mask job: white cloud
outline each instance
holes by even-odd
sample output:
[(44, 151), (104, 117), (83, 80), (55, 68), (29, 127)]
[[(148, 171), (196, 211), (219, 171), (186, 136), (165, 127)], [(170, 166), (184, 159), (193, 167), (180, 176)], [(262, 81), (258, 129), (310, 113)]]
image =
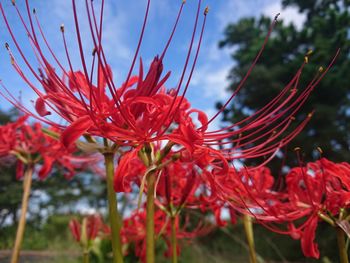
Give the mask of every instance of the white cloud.
[(241, 17), (255, 17), (261, 14), (261, 10), (269, 3), (275, 3), (277, 0), (270, 1), (272, 0), (248, 0), (242, 1), (232, 0), (223, 1), (216, 15), (219, 22), (220, 29), (224, 29), (228, 24), (238, 21)]
[(276, 14), (281, 13), (280, 18), (284, 20), (287, 24), (292, 23), (298, 28), (301, 28), (305, 20), (305, 15), (300, 14), (296, 8), (289, 7), (284, 9), (282, 7), (281, 0), (250, 0), (242, 1), (232, 0), (228, 0), (223, 4), (222, 4), (216, 15), (221, 29), (225, 28), (228, 23), (236, 22), (239, 19), (243, 17), (257, 17), (262, 14), (272, 18), (274, 18)]
[[(125, 60), (130, 58), (132, 52), (127, 42), (130, 28), (128, 26), (128, 18), (127, 14), (118, 8), (115, 8), (112, 1), (105, 1), (103, 31), (103, 47), (105, 52), (107, 53), (110, 60), (120, 59)], [(55, 17), (63, 21), (66, 25), (67, 33), (70, 38), (67, 38), (72, 42), (76, 42), (75, 30), (71, 1), (66, 1), (56, 0), (49, 4), (54, 8)], [(89, 24), (86, 13), (85, 1), (77, 1), (77, 8), (80, 26), (80, 32), (87, 50), (92, 49), (92, 42)], [(99, 6), (97, 5), (95, 8), (98, 14)]]
[(214, 101), (222, 100), (227, 99), (228, 95), (226, 90), (228, 83), (227, 76), (231, 65), (224, 65), (219, 67), (208, 63), (208, 65), (205, 65), (197, 69), (195, 75), (193, 76), (191, 84), (199, 88), (203, 91), (202, 95), (207, 98), (214, 99)]
[(282, 5), (280, 1), (267, 5), (262, 11), (262, 13), (267, 16), (273, 18), (276, 14), (280, 13), (280, 18), (285, 22), (283, 23), (289, 24), (291, 23), (295, 25), (297, 29), (303, 28), (302, 27), (306, 18), (304, 14), (300, 14), (297, 9), (298, 8), (292, 8), (290, 7), (283, 9)]

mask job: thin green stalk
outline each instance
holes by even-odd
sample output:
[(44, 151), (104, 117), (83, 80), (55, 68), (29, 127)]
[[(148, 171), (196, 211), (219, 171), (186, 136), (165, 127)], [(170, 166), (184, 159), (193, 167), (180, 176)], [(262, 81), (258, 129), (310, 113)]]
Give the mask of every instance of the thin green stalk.
[(154, 216), (155, 205), (154, 202), (154, 197), (155, 189), (156, 175), (153, 171), (148, 175), (147, 180), (147, 193), (146, 214), (146, 263), (154, 263), (155, 261), (155, 237)]
[(177, 245), (176, 228), (176, 216), (171, 216), (171, 237), (172, 255), (172, 263), (176, 263), (178, 262), (177, 257)]
[(23, 187), (22, 203), (21, 208), (21, 213), (19, 223), (17, 229), (16, 237), (14, 246), (11, 259), (11, 263), (17, 263), (18, 261), (22, 242), (25, 229), (26, 220), (26, 216), (28, 207), (28, 203), (31, 189), (32, 179), (32, 174), (33, 170), (32, 166), (29, 166), (26, 170), (24, 174)]
[(257, 258), (255, 250), (254, 239), (253, 226), (252, 222), (252, 218), (248, 215), (244, 215), (243, 217), (243, 221), (245, 233), (246, 236), (249, 249), (249, 255), (250, 263), (257, 263)]
[(117, 205), (116, 196), (113, 185), (114, 175), (114, 154), (109, 152), (104, 154), (105, 160), (106, 173), (107, 187), (108, 198), (109, 212), (109, 218), (111, 230), (112, 247), (113, 257), (113, 263), (123, 263), (122, 247), (121, 242), (120, 234), (121, 224), (121, 220), (117, 210)]
[(89, 251), (84, 251), (83, 254), (83, 263), (89, 263), (90, 259)]
[(343, 230), (339, 227), (336, 228), (337, 236), (338, 247), (339, 253), (340, 263), (347, 263), (349, 262), (346, 248), (345, 239), (345, 234)]

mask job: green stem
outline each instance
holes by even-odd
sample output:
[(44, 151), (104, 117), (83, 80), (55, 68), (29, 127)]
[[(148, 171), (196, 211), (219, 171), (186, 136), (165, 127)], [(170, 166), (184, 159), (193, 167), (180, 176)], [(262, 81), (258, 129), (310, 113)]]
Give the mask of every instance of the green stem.
[(345, 234), (343, 230), (339, 227), (337, 227), (336, 230), (337, 234), (337, 238), (339, 253), (340, 263), (349, 263), (348, 258), (345, 241)]
[(90, 258), (89, 257), (89, 251), (84, 251), (83, 254), (83, 263), (89, 263), (90, 259), (89, 261)]
[(113, 258), (113, 263), (123, 263), (122, 248), (120, 235), (121, 223), (120, 215), (118, 214), (116, 196), (113, 185), (114, 177), (114, 153), (104, 153), (105, 161), (106, 172), (107, 188), (108, 197), (109, 213), (109, 218), (111, 230), (111, 235)]
[(243, 222), (248, 245), (249, 249), (249, 255), (250, 263), (257, 263), (257, 259), (255, 250), (254, 239), (253, 226), (252, 222), (252, 218), (248, 215), (244, 215), (243, 218)]
[(177, 245), (176, 228), (176, 216), (171, 216), (171, 237), (172, 255), (172, 263), (176, 263), (178, 262), (177, 257)]
[(155, 261), (155, 242), (154, 211), (155, 210), (154, 197), (155, 189), (156, 175), (153, 171), (148, 175), (147, 180), (147, 193), (146, 214), (146, 263), (154, 263)]
[(32, 174), (33, 170), (32, 166), (29, 166), (26, 170), (24, 174), (23, 187), (22, 203), (21, 208), (21, 213), (19, 223), (17, 229), (16, 237), (14, 246), (12, 254), (11, 263), (16, 263), (18, 262), (20, 250), (23, 238), (25, 228), (26, 220), (26, 216), (28, 207), (28, 203), (31, 189), (32, 179)]

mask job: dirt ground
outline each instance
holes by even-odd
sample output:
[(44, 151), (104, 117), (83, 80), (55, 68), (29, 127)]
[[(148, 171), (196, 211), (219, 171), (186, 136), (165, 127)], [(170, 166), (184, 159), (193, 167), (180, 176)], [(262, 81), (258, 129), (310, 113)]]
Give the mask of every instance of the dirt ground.
[[(20, 262), (21, 263), (47, 263), (52, 262), (55, 258), (60, 257), (62, 257), (62, 252), (50, 251), (21, 251)], [(11, 254), (11, 250), (0, 250), (0, 263), (9, 263), (10, 261)], [(68, 259), (73, 259), (79, 257), (80, 253), (73, 251), (65, 251), (64, 256)]]

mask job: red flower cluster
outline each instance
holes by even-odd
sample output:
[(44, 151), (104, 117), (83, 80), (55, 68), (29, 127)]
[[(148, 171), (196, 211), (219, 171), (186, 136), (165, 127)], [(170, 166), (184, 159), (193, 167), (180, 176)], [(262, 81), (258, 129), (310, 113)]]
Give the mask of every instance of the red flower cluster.
[(300, 238), (303, 251), (306, 256), (319, 258), (319, 250), (314, 242), (317, 225), (320, 220), (324, 220), (333, 226), (343, 228), (347, 233), (349, 230), (349, 222), (345, 220), (343, 211), (350, 207), (350, 167), (349, 163), (334, 163), (324, 158), (318, 161), (313, 163), (309, 163), (304, 167), (300, 167), (292, 169), (286, 178), (289, 201), (294, 209), (302, 214), (307, 218), (303, 224), (297, 226), (291, 225), (290, 227), (291, 235), (295, 238)]
[[(2, 157), (12, 155), (17, 158), (17, 178), (20, 179), (23, 175), (24, 167), (28, 166), (36, 168), (39, 179), (45, 179), (50, 173), (54, 165), (58, 167), (62, 167), (64, 171), (64, 176), (68, 179), (72, 177), (77, 169), (81, 169), (83, 164), (88, 161), (92, 161), (96, 158), (92, 157), (76, 156), (72, 155), (78, 150), (73, 146), (69, 148), (63, 147), (61, 143), (56, 139), (43, 132), (43, 128), (40, 123), (35, 123), (32, 125), (27, 124), (26, 121), (27, 117), (21, 117), (15, 122), (0, 126), (0, 156)], [(55, 128), (47, 131), (50, 132), (56, 132)]]
[[(263, 167), (258, 169), (254, 168), (249, 168), (243, 169), (239, 172), (231, 172), (229, 179), (225, 179), (225, 186), (226, 198), (234, 209), (241, 213), (248, 214), (256, 218), (259, 222), (275, 232), (289, 235), (295, 239), (300, 239), (303, 252), (305, 256), (319, 258), (319, 251), (315, 239), (315, 233), (319, 221), (325, 221), (334, 227), (342, 228), (347, 234), (349, 231), (349, 218), (346, 218), (344, 211), (350, 207), (350, 167), (349, 163), (335, 163), (323, 158), (318, 161), (309, 163), (304, 166), (298, 167), (291, 169), (287, 175), (285, 181), (286, 185), (285, 189), (280, 190), (276, 190), (274, 178), (268, 169)], [(287, 228), (282, 229), (275, 224), (286, 224)]]
[[(210, 120), (202, 111), (192, 108), (185, 96), (196, 64), (202, 41), (208, 11), (205, 7), (200, 33), (197, 34), (202, 1), (199, 0), (187, 53), (177, 86), (172, 89), (164, 88), (171, 72), (164, 74), (163, 61), (176, 30), (185, 2), (181, 4), (175, 23), (161, 53), (155, 57), (146, 71), (140, 57), (138, 72), (134, 73), (152, 1), (148, 0), (139, 41), (127, 75), (119, 86), (114, 83), (113, 74), (102, 45), (102, 36), (104, 1), (101, 1), (100, 12), (96, 12), (95, 1), (86, 1), (86, 13), (93, 43), (92, 61), (90, 65), (86, 61), (75, 0), (72, 1), (78, 48), (81, 60), (81, 70), (74, 69), (71, 62), (64, 26), (60, 26), (69, 68), (65, 68), (56, 56), (45, 36), (35, 10), (32, 15), (28, 0), (26, 0), (27, 24), (16, 3), (12, 1), (40, 66), (37, 72), (30, 63), (15, 36), (0, 2), (0, 10), (13, 42), (30, 72), (43, 87), (36, 87), (21, 69), (8, 43), (6, 45), (14, 68), (23, 79), (38, 95), (35, 105), (36, 113), (32, 113), (16, 100), (4, 85), (1, 93), (11, 102), (25, 112), (61, 131), (61, 141), (65, 149), (42, 133), (39, 125), (25, 128), (26, 135), (22, 135), (23, 144), (17, 152), (21, 158), (22, 151), (31, 155), (39, 153), (44, 163), (38, 175), (45, 178), (55, 161), (60, 162), (70, 170), (69, 163), (71, 150), (75, 141), (83, 135), (92, 140), (91, 136), (103, 137), (104, 141), (101, 152), (114, 155), (118, 148), (122, 153), (115, 173), (114, 188), (116, 192), (131, 192), (133, 183), (139, 186), (141, 192), (155, 192), (157, 209), (154, 222), (158, 236), (168, 231), (166, 220), (167, 216), (178, 218), (178, 214), (184, 206), (213, 211), (219, 225), (225, 225), (220, 216), (223, 208), (228, 208), (233, 220), (236, 213), (249, 213), (263, 222), (288, 222), (291, 229), (288, 233), (301, 238), (304, 251), (308, 256), (319, 256), (312, 237), (319, 216), (327, 204), (327, 211), (334, 214), (342, 207), (349, 205), (344, 201), (333, 201), (349, 192), (338, 182), (345, 179), (325, 179), (312, 181), (316, 175), (308, 175), (304, 168), (293, 170), (287, 177), (288, 192), (273, 191), (274, 180), (268, 169), (262, 167), (271, 160), (282, 147), (290, 142), (303, 128), (311, 118), (311, 114), (293, 129), (289, 129), (295, 115), (300, 109), (334, 62), (336, 55), (325, 70), (321, 71), (304, 87), (298, 87), (302, 72), (308, 61), (307, 57), (290, 81), (273, 99), (257, 112), (235, 124), (213, 131), (208, 131), (208, 126), (227, 107), (242, 88), (261, 55), (276, 22), (276, 17), (260, 50), (246, 74), (230, 98)], [(143, 259), (145, 250), (145, 211), (135, 213), (124, 222), (122, 233), (124, 243), (134, 242), (139, 244), (136, 253)], [(235, 159), (264, 159), (256, 168), (247, 168), (237, 171), (232, 164)], [(311, 214), (306, 223), (312, 222), (311, 227), (302, 226), (296, 227), (291, 222)], [(52, 112), (68, 122), (67, 126), (47, 119)], [(80, 239), (77, 222), (73, 221), (71, 225), (76, 240)], [(147, 178), (156, 178), (155, 187), (147, 185)], [(87, 238), (95, 238), (95, 228), (90, 228)], [(178, 228), (178, 237), (190, 236)], [(317, 185), (321, 186), (311, 194), (307, 194)], [(66, 162), (54, 157), (67, 156)], [(339, 191), (333, 194), (326, 188)], [(312, 173), (320, 173), (323, 168)], [(189, 63), (192, 54), (193, 62)]]
[(22, 117), (16, 120), (16, 122), (12, 122), (5, 125), (0, 126), (0, 157), (7, 157), (16, 146), (16, 142), (18, 142), (18, 135), (17, 131), (24, 123), (26, 119), (26, 117)]
[[(85, 59), (79, 21), (75, 1), (72, 1), (78, 46), (81, 58), (82, 70), (74, 70), (70, 58), (63, 25), (61, 31), (69, 65), (68, 69), (64, 68), (46, 39), (36, 13), (31, 14), (28, 0), (26, 4), (29, 21), (28, 25), (13, 0), (13, 4), (24, 27), (39, 63), (38, 73), (29, 62), (15, 37), (1, 4), (0, 9), (13, 41), (29, 70), (41, 84), (42, 88), (36, 87), (23, 72), (7, 44), (12, 63), (16, 71), (38, 95), (35, 106), (37, 114), (32, 113), (13, 97), (3, 85), (3, 95), (20, 109), (57, 128), (63, 130), (61, 140), (66, 147), (73, 143), (83, 134), (95, 135), (110, 139), (120, 146), (138, 146), (157, 141), (168, 140), (185, 148), (192, 153), (198, 148), (209, 148), (211, 152), (215, 146), (232, 145), (216, 155), (221, 155), (227, 159), (268, 157), (269, 161), (280, 148), (294, 138), (308, 122), (308, 117), (293, 131), (287, 131), (293, 116), (297, 112), (326, 73), (333, 62), (304, 88), (299, 90), (298, 84), (305, 62), (284, 89), (263, 108), (251, 116), (235, 124), (216, 131), (207, 132), (208, 126), (224, 109), (241, 89), (260, 56), (276, 21), (272, 25), (259, 53), (242, 81), (222, 109), (209, 120), (203, 112), (191, 108), (185, 97), (196, 63), (201, 44), (208, 12), (208, 7), (205, 11), (193, 63), (189, 66), (189, 59), (193, 51), (201, 7), (201, 1), (199, 0), (193, 28), (193, 32), (184, 65), (176, 89), (165, 90), (164, 85), (170, 76), (170, 72), (164, 75), (163, 60), (176, 30), (185, 2), (181, 4), (175, 24), (161, 54), (155, 57), (145, 73), (141, 57), (138, 74), (133, 73), (147, 21), (151, 1), (148, 1), (139, 42), (126, 79), (119, 87), (114, 83), (111, 69), (109, 65), (101, 42), (104, 0), (101, 4), (101, 15), (97, 15), (93, 1), (86, 1), (86, 11), (94, 47), (92, 63), (88, 65)], [(71, 124), (67, 127), (44, 118), (53, 112)], [(46, 48), (56, 65), (50, 64), (51, 59), (46, 57)], [(194, 125), (195, 119), (192, 115), (196, 115), (200, 125)], [(188, 74), (187, 81), (184, 77)], [(45, 41), (39, 41), (40, 37)]]
[(99, 214), (93, 214), (83, 218), (81, 223), (76, 219), (71, 219), (69, 223), (69, 228), (76, 242), (78, 242), (82, 247), (88, 251), (94, 246), (94, 241), (98, 238), (106, 238), (110, 234), (110, 230), (108, 226), (104, 224), (102, 219)]
[[(132, 213), (128, 218), (124, 219), (121, 233), (122, 237), (122, 241), (125, 246), (126, 251), (124, 252), (127, 254), (129, 250), (134, 249), (135, 255), (145, 262), (146, 248), (146, 232), (145, 228), (146, 224), (146, 214), (145, 210), (140, 210)], [(197, 226), (191, 226), (190, 219), (185, 217), (181, 224), (178, 216), (175, 222), (177, 240), (189, 241), (195, 237), (199, 237), (207, 234), (214, 228), (210, 223), (206, 224), (200, 221)], [(170, 217), (164, 211), (157, 209), (155, 213), (155, 235), (157, 239), (162, 239), (167, 245), (168, 249), (165, 253), (166, 256), (171, 256), (171, 240), (170, 242), (171, 230)], [(176, 253), (180, 253), (180, 248), (177, 246), (178, 252)]]

